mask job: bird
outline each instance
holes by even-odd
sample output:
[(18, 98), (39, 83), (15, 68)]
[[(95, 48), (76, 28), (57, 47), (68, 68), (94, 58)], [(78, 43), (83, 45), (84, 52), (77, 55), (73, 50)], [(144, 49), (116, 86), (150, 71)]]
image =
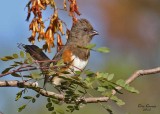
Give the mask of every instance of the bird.
[[(62, 47), (60, 51), (56, 53), (52, 60), (54, 60), (53, 62), (48, 62), (40, 63), (40, 66), (48, 66), (52, 63), (55, 65), (56, 64), (60, 61), (62, 60), (66, 67), (60, 68), (60, 70), (68, 72), (68, 73), (63, 74), (59, 73), (56, 73), (56, 76), (51, 76), (51, 77), (47, 75), (45, 76), (44, 85), (44, 87), (46, 82), (51, 82), (53, 85), (58, 86), (62, 84), (62, 83), (66, 81), (58, 76), (62, 75), (65, 77), (71, 77), (75, 76), (75, 72), (78, 71), (83, 71), (85, 68), (88, 62), (90, 55), (90, 49), (86, 48), (82, 48), (90, 44), (91, 41), (93, 37), (94, 36), (99, 34), (93, 27), (90, 22), (86, 19), (82, 18), (83, 19), (78, 19), (76, 23), (73, 23), (67, 40), (65, 45)], [(38, 46), (34, 45), (23, 45), (24, 48), (26, 52), (30, 54), (33, 59), (39, 61), (50, 60), (44, 52)]]

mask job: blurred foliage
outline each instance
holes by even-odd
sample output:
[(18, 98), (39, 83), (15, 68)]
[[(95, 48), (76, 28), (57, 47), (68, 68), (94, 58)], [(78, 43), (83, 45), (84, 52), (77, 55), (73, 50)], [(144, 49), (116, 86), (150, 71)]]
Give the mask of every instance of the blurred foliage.
[(150, 43), (154, 43), (156, 42), (156, 38), (159, 37), (159, 33), (158, 30), (160, 26), (159, 20), (160, 16), (160, 6), (159, 8), (160, 2), (157, 0), (135, 0), (131, 1), (127, 0), (116, 0), (112, 1), (105, 1), (99, 2), (99, 6), (101, 7), (102, 14), (104, 10), (108, 14), (101, 19), (107, 19), (108, 21), (107, 26), (109, 35), (116, 40), (122, 40), (126, 42), (130, 45), (136, 44), (136, 46), (138, 46), (141, 48), (148, 46), (148, 41), (150, 41)]

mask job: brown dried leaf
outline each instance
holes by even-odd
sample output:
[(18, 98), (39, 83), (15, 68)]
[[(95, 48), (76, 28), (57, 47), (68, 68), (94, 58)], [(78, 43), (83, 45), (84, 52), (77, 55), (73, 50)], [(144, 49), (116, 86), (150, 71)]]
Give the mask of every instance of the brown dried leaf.
[(45, 2), (47, 5), (51, 2), (49, 0), (45, 0)]
[(29, 26), (29, 30), (33, 30), (33, 22), (31, 22)]
[(40, 34), (39, 34), (37, 39), (38, 39), (39, 42), (44, 39), (44, 36)]
[(27, 16), (26, 21), (30, 21), (29, 20), (31, 14), (31, 10), (30, 5), (31, 5), (31, 1), (29, 1), (26, 6), (27, 8), (28, 6), (28, 12)]
[(48, 49), (49, 54), (51, 52), (51, 48), (54, 47), (54, 43), (51, 41), (53, 40), (49, 40), (47, 43)]
[(52, 32), (51, 27), (48, 27), (46, 33), (45, 34), (45, 38), (46, 40), (52, 38), (53, 37), (53, 33)]
[(55, 10), (54, 13), (53, 17), (51, 18), (52, 20), (52, 22), (58, 19), (58, 10)]
[(56, 8), (56, 4), (54, 0), (50, 0), (51, 8), (52, 6), (55, 10)]
[(62, 21), (60, 20), (58, 20), (58, 28), (62, 35), (64, 35), (63, 26)]
[(60, 34), (57, 34), (57, 52), (59, 52), (62, 48), (63, 44)]
[(36, 7), (36, 5), (37, 1), (35, 0), (31, 0), (32, 4), (32, 7)]
[(31, 30), (35, 32), (39, 32), (38, 23), (36, 18), (34, 18), (30, 24), (29, 26), (29, 30)]
[(58, 29), (57, 24), (55, 21), (53, 24), (54, 26), (52, 28), (53, 33), (56, 33)]
[(39, 34), (44, 36), (45, 32), (44, 33), (44, 29), (41, 25), (40, 29)]
[(32, 33), (31, 37), (28, 38), (29, 42), (31, 42), (33, 45), (35, 41), (36, 32), (32, 31)]
[(76, 14), (80, 16), (81, 14), (78, 9), (77, 2), (74, 6), (74, 12), (76, 12)]
[(33, 24), (33, 31), (38, 32), (39, 32), (38, 24), (37, 19), (36, 19)]
[(51, 52), (51, 47), (55, 46), (54, 45), (54, 40), (53, 33), (51, 27), (48, 27), (46, 32), (45, 35), (45, 39), (48, 46), (48, 52)]
[(74, 24), (79, 20), (74, 16), (72, 17), (73, 23)]
[(45, 51), (46, 52), (48, 48), (48, 46), (46, 42), (43, 46), (43, 48)]
[(74, 4), (71, 3), (70, 6), (69, 16), (73, 17), (74, 15)]
[(70, 4), (70, 9), (69, 14), (71, 17), (75, 16), (74, 12), (75, 13), (78, 15), (81, 15), (78, 9), (78, 6), (76, 0), (69, 0)]
[(52, 29), (53, 33), (56, 33), (58, 28), (58, 12), (59, 11), (55, 10), (54, 14), (50, 20), (50, 26), (52, 26)]
[(44, 10), (46, 9), (46, 7), (42, 5), (41, 1), (39, 0), (37, 0), (37, 3), (40, 8)]
[(38, 40), (39, 41), (43, 40), (45, 35), (44, 29), (41, 25), (39, 33)]
[(66, 31), (66, 39), (68, 39), (70, 31), (68, 28)]
[(64, 0), (63, 5), (64, 10), (67, 10), (67, 4), (66, 0)]

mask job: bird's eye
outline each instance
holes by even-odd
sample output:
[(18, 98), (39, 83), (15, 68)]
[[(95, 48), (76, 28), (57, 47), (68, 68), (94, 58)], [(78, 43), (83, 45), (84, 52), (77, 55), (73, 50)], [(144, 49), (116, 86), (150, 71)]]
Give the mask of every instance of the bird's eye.
[(86, 32), (87, 32), (87, 28), (82, 29)]

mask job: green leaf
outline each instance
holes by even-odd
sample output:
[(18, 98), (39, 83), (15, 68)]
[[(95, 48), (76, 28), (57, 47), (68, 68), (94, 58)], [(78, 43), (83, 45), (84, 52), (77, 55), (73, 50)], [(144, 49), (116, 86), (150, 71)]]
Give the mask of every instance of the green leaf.
[(102, 78), (106, 78), (107, 79), (109, 74), (104, 72), (97, 72), (97, 77), (95, 78), (99, 79)]
[(31, 58), (30, 54), (28, 53), (26, 53), (26, 58)]
[(27, 104), (23, 105), (22, 106), (18, 108), (18, 112), (21, 112), (24, 108), (25, 110), (26, 105)]
[(37, 93), (36, 98), (39, 98), (40, 96), (40, 94), (38, 94)]
[(40, 74), (36, 72), (32, 72), (34, 73), (31, 73), (32, 78), (35, 79), (39, 79), (40, 78)]
[(56, 65), (56, 66), (60, 66), (64, 65), (64, 61), (62, 59), (58, 61)]
[(105, 47), (101, 47), (95, 50), (102, 53), (108, 53), (109, 52), (109, 48)]
[(13, 68), (14, 67), (8, 67), (10, 68), (6, 68), (6, 69), (2, 71), (2, 74), (4, 74), (8, 72), (9, 70)]
[(16, 94), (15, 102), (16, 101), (17, 101), (21, 98), (23, 90), (19, 92)]
[(11, 56), (6, 56), (1, 58), (0, 59), (3, 61), (7, 61), (15, 59)]
[(71, 105), (70, 105), (68, 106), (67, 107), (67, 108), (72, 109), (75, 107)]
[(25, 96), (22, 98), (27, 99), (32, 99), (34, 97), (29, 96)]
[(15, 73), (10, 74), (13, 76), (16, 77), (20, 77), (22, 76), (18, 74), (14, 72)]
[(79, 110), (79, 106), (77, 105), (76, 105), (73, 107), (77, 110)]
[(52, 105), (52, 103), (50, 102), (46, 104), (46, 108), (50, 108)]
[(84, 94), (86, 93), (80, 90), (77, 91), (80, 93)]
[(2, 61), (8, 61), (8, 59), (4, 57), (2, 58), (0, 58)]
[(75, 71), (75, 75), (80, 75), (82, 72), (83, 71)]
[(22, 51), (20, 51), (20, 57), (23, 58), (24, 58), (24, 52)]
[(23, 63), (18, 61), (14, 61), (15, 65), (16, 64), (22, 65)]
[(52, 77), (57, 76), (56, 72), (54, 70), (50, 70), (48, 74), (50, 76), (54, 76)]
[(110, 99), (116, 102), (116, 104), (120, 106), (125, 104), (126, 103), (122, 101), (122, 100), (115, 96), (111, 96), (111, 98)]
[(56, 114), (55, 110), (54, 112), (50, 113), (52, 114)]
[(109, 114), (113, 114), (113, 112), (109, 106), (108, 107), (104, 106), (105, 109), (107, 110)]
[(67, 105), (68, 110), (66, 111), (70, 112), (73, 112), (74, 110), (74, 106), (69, 105), (68, 107)]
[(5, 56), (5, 58), (7, 58), (9, 60), (15, 59), (11, 56)]
[(97, 44), (90, 44), (86, 46), (85, 47), (85, 48), (90, 49), (94, 48), (96, 45)]
[(107, 97), (113, 96), (112, 95), (112, 91), (108, 91), (103, 94), (103, 95)]
[(125, 89), (133, 93), (135, 93), (139, 94), (139, 91), (134, 88), (135, 87), (131, 87), (128, 85), (124, 87), (126, 88)]
[(50, 102), (51, 102), (51, 98), (47, 98), (47, 101)]
[(27, 60), (29, 64), (32, 64), (33, 63), (33, 59), (32, 58), (28, 58)]
[(91, 77), (93, 77), (95, 74), (93, 71), (87, 70), (85, 72), (86, 76)]
[(106, 88), (102, 87), (98, 87), (97, 91), (102, 92), (106, 91)]
[(74, 91), (67, 90), (66, 93), (66, 95), (70, 95), (70, 96), (74, 94)]
[(71, 73), (67, 71), (63, 71), (59, 73), (66, 74), (71, 74)]
[(58, 108), (57, 107), (56, 112), (58, 112), (60, 114), (64, 114), (64, 111), (62, 109)]
[(53, 62), (48, 66), (51, 68), (54, 66)]
[(18, 58), (18, 54), (13, 54), (13, 56), (16, 60)]
[(48, 111), (53, 111), (54, 109), (54, 107), (50, 107), (49, 106)]
[(51, 101), (56, 104), (59, 104), (61, 102), (57, 99), (52, 99)]
[(109, 74), (107, 78), (108, 81), (111, 81), (113, 79), (114, 75), (115, 74)]
[(9, 66), (15, 67), (19, 66), (15, 63), (15, 64)]
[(120, 79), (116, 81), (116, 84), (122, 87), (125, 87), (126, 84), (124, 80)]
[(32, 103), (35, 103), (36, 99), (34, 98), (32, 98)]

